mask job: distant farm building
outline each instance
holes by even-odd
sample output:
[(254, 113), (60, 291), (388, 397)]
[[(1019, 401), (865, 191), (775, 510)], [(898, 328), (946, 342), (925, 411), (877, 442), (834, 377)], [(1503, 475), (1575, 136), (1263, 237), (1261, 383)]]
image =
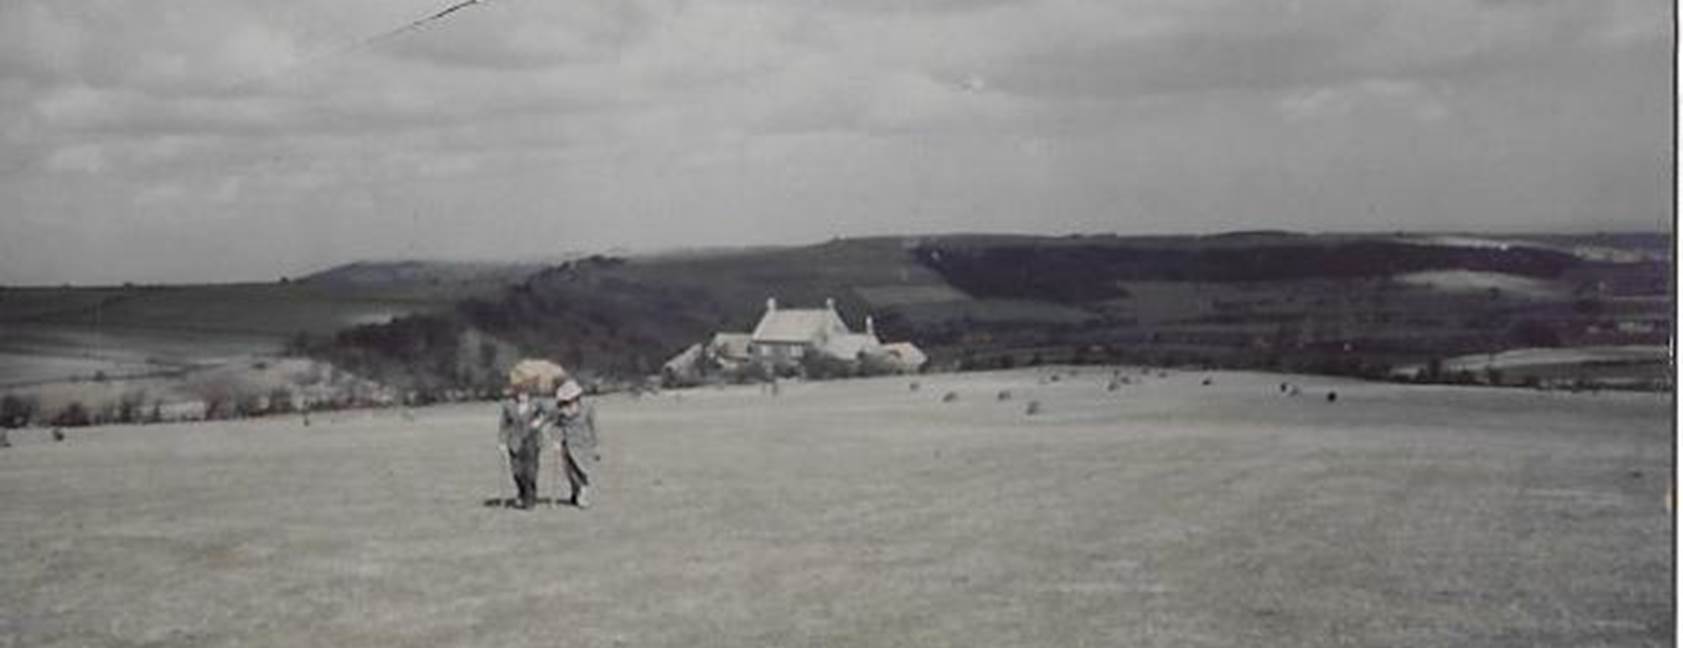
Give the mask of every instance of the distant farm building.
[(705, 348), (706, 355), (725, 368), (738, 368), (752, 361), (751, 348), (752, 335), (747, 333), (717, 333)]
[(877, 336), (872, 318), (866, 316), (864, 332), (851, 331), (841, 317), (833, 299), (827, 299), (821, 308), (781, 308), (773, 297), (767, 300), (765, 311), (751, 333), (718, 332), (708, 342), (690, 347), (667, 362), (662, 371), (672, 379), (693, 380), (713, 371), (738, 371), (756, 366), (774, 370), (800, 367), (804, 363), (822, 359), (840, 361), (856, 368), (866, 363), (894, 372), (915, 372), (927, 362), (927, 356), (910, 342), (882, 343)]
[(908, 342), (897, 342), (882, 345), (882, 354), (902, 372), (914, 372), (921, 368), (928, 360), (927, 355), (914, 345)]
[(749, 354), (755, 361), (786, 365), (812, 353), (825, 353), (838, 357), (851, 357), (841, 354), (860, 346), (861, 342), (853, 340), (843, 341), (853, 336), (835, 309), (834, 300), (827, 300), (824, 309), (803, 309), (779, 308), (776, 299), (767, 299), (765, 312), (751, 335)]
[(704, 356), (705, 350), (702, 344), (693, 344), (663, 364), (662, 375), (673, 381), (687, 382), (699, 379), (698, 369)]

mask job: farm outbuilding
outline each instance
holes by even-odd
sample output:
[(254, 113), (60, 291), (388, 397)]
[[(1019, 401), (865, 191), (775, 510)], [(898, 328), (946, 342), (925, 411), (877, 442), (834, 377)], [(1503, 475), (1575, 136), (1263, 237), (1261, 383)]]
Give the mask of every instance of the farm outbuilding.
[(699, 370), (704, 353), (704, 347), (700, 344), (693, 344), (665, 363), (662, 368), (662, 376), (667, 380), (673, 382), (693, 381), (699, 379)]
[(882, 345), (881, 350), (882, 355), (901, 372), (915, 372), (921, 369), (927, 362), (927, 355), (911, 342), (896, 342)]
[(728, 369), (733, 369), (745, 365), (751, 361), (750, 348), (752, 337), (752, 333), (734, 333), (720, 332), (715, 335), (705, 348), (705, 355), (719, 366)]

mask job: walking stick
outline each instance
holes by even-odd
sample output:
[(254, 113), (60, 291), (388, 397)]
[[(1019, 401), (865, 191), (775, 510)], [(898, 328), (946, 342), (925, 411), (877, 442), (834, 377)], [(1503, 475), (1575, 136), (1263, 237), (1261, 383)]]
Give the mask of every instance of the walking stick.
[(502, 459), (501, 463), (504, 467), (502, 473), (498, 478), (500, 485), (496, 491), (499, 497), (498, 502), (500, 506), (507, 507), (511, 501), (517, 497), (517, 493), (503, 498), (504, 493), (508, 493), (509, 483), (513, 474), (512, 458), (509, 451), (500, 446), (497, 451)]
[(555, 496), (552, 501), (552, 505), (559, 506), (562, 500), (561, 495), (562, 493), (563, 483), (568, 483), (567, 478), (567, 470), (565, 464), (564, 450), (558, 442), (553, 446), (555, 450), (555, 471), (557, 476), (554, 480), (555, 484), (554, 488)]

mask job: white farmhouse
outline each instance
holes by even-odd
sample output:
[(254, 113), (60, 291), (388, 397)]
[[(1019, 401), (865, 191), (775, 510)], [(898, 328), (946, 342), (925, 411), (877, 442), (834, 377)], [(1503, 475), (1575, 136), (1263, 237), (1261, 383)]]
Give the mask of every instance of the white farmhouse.
[(836, 310), (833, 299), (827, 299), (824, 309), (805, 309), (779, 308), (775, 298), (766, 301), (766, 310), (751, 335), (749, 353), (757, 361), (779, 364), (795, 363), (808, 354), (828, 352), (835, 343), (852, 335)]
[(909, 372), (918, 370), (926, 360), (924, 354), (909, 343), (883, 344), (877, 337), (872, 318), (865, 317), (865, 332), (852, 332), (839, 315), (833, 299), (826, 299), (823, 308), (782, 308), (774, 297), (766, 301), (766, 310), (751, 333), (720, 332), (704, 345), (693, 347), (673, 360), (665, 370), (671, 374), (679, 374), (686, 367), (708, 366), (726, 370), (739, 369), (751, 364), (778, 367), (798, 366), (803, 359), (816, 355), (852, 362), (875, 358), (898, 371)]
[(875, 334), (874, 323), (870, 317), (866, 317), (866, 332), (850, 331), (836, 309), (834, 299), (827, 299), (823, 308), (805, 309), (779, 308), (775, 298), (767, 300), (767, 310), (749, 337), (749, 353), (754, 359), (775, 362), (794, 360), (815, 353), (845, 360), (859, 360), (868, 355), (875, 355), (881, 350), (882, 344)]

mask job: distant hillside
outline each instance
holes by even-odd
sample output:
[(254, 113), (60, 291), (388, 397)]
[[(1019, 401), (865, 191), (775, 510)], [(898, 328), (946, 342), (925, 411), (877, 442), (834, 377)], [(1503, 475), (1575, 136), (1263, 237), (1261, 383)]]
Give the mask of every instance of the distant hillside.
[[(521, 357), (542, 356), (560, 361), (595, 383), (641, 381), (675, 353), (720, 331), (750, 331), (771, 296), (788, 306), (815, 306), (833, 298), (851, 327), (872, 315), (884, 340), (915, 342), (931, 355), (931, 369), (991, 368), (1040, 363), (1117, 362), (1272, 369), (1432, 381), (1651, 388), (1671, 384), (1667, 344), (1673, 331), (1670, 238), (1662, 234), (1499, 236), (1466, 234), (1326, 235), (1251, 230), (1212, 236), (1077, 236), (967, 235), (841, 239), (811, 246), (689, 251), (627, 258), (601, 255), (548, 263), (358, 262), (289, 281), (224, 285), (73, 288), (0, 288), (0, 389), (40, 402), (43, 412), (83, 398), (96, 413), (141, 399), (199, 398), (206, 417), (222, 391), (239, 391), (240, 411), (265, 411), (260, 402), (335, 406), (482, 395), (499, 389), (505, 368)], [(280, 362), (275, 355), (312, 356)]]
[(456, 381), (486, 388), (497, 382), (497, 369), (511, 359), (466, 342), (470, 332), (482, 332), (526, 354), (545, 356), (602, 379), (623, 380), (653, 373), (671, 355), (719, 330), (747, 330), (757, 319), (767, 297), (775, 296), (786, 304), (818, 304), (833, 296), (858, 327), (869, 305), (855, 294), (854, 287), (888, 284), (941, 286), (938, 276), (914, 264), (899, 240), (876, 239), (807, 247), (714, 254), (667, 255), (635, 259), (598, 256), (558, 265), (536, 274), (498, 296), (463, 300), (452, 313), (407, 318), (391, 324), (358, 327), (341, 333), (331, 343), (320, 346), (317, 353), (350, 369), (395, 380), (429, 384), (437, 382), (440, 364), (455, 367)]
[(1204, 241), (1057, 240), (1014, 243), (931, 241), (913, 250), (918, 262), (937, 271), (950, 283), (972, 295), (1047, 300), (1076, 303), (1124, 297), (1123, 281), (1242, 282), (1370, 278), (1422, 271), (1455, 269), (1555, 279), (1582, 260), (1564, 252), (1528, 247), (1458, 247), (1392, 240), (1332, 240), (1280, 235), (1213, 236)]
[(500, 289), (548, 266), (541, 263), (517, 263), (403, 260), (378, 262), (355, 262), (342, 265), (309, 275), (298, 280), (301, 284), (347, 288), (377, 288), (410, 292), (451, 288), (495, 286)]
[(346, 328), (423, 314), (453, 311), (462, 300), (480, 296), (498, 296), (529, 273), (542, 269), (542, 265), (404, 261), (348, 264), (296, 280), (235, 284), (0, 288), (0, 387), (16, 388), (95, 380), (181, 376), (225, 365), (248, 365), (300, 345), (300, 340), (327, 339)]
[[(346, 331), (319, 351), (357, 370), (438, 383), (441, 366), (457, 374), (443, 382), (494, 383), (494, 366), (519, 353), (549, 356), (604, 379), (643, 376), (681, 349), (719, 330), (749, 330), (770, 295), (787, 304), (817, 304), (833, 297), (853, 327), (872, 314), (885, 338), (911, 340), (930, 350), (938, 366), (1003, 366), (1028, 362), (1120, 360), (1276, 368), (1383, 376), (1393, 366), (1456, 355), (1543, 346), (1663, 344), (1670, 332), (1670, 259), (1653, 257), (1659, 235), (1598, 241), (1597, 248), (1629, 251), (1628, 255), (1580, 254), (1581, 241), (1456, 236), (1308, 235), (1283, 232), (1245, 232), (1217, 236), (1051, 237), (975, 235), (837, 240), (814, 246), (630, 258), (595, 257), (550, 267), (501, 294), (462, 301), (453, 311)], [(507, 346), (501, 351), (469, 348), (468, 337), (480, 334)]]

